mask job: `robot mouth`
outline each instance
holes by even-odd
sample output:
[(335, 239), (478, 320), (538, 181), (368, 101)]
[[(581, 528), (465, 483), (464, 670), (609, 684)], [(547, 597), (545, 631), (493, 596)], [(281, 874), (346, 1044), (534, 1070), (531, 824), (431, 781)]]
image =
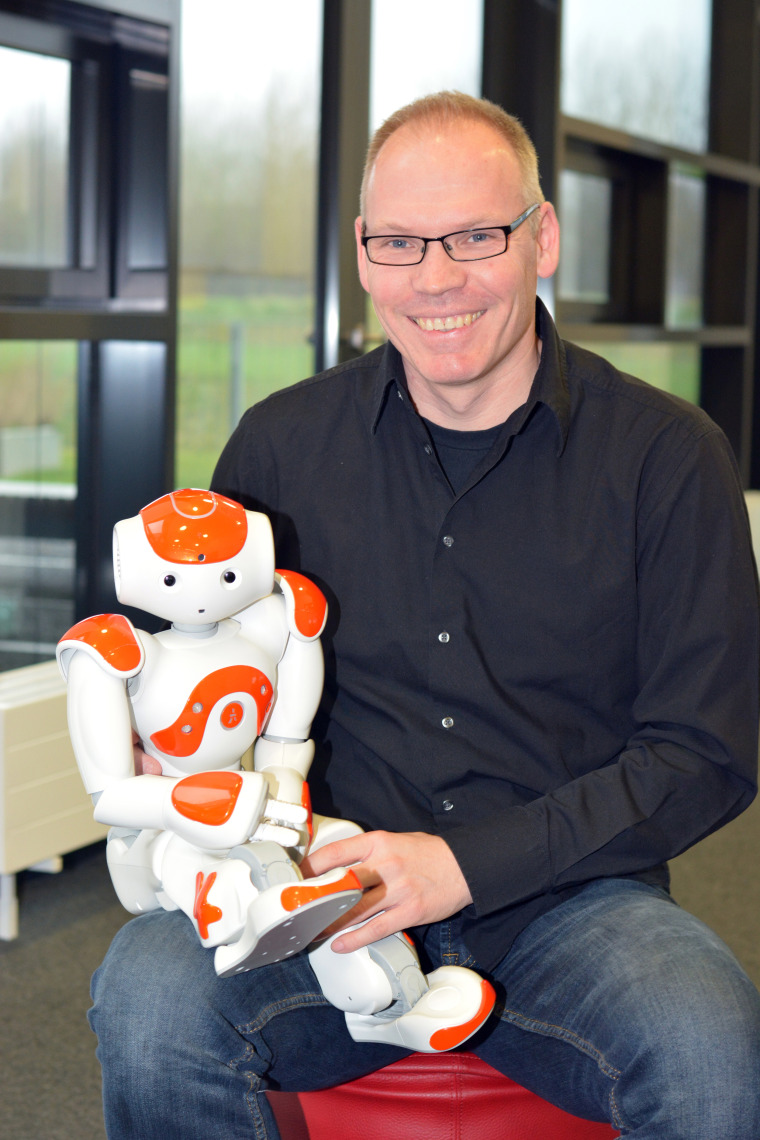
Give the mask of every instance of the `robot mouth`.
[(203, 609), (199, 609), (198, 612), (202, 614), (203, 613), (205, 613), (205, 608), (201, 608)]

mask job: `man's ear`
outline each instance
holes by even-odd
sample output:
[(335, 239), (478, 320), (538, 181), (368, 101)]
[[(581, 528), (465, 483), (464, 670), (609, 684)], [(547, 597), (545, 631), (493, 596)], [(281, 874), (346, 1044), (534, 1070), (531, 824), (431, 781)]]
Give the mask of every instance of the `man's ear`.
[(360, 282), (365, 291), (369, 292), (367, 277), (367, 262), (366, 251), (361, 241), (363, 234), (363, 219), (359, 215), (355, 220), (355, 232), (357, 248), (357, 255), (358, 269)]
[(560, 245), (560, 236), (559, 223), (553, 205), (546, 201), (540, 208), (540, 222), (536, 236), (537, 250), (537, 272), (539, 277), (546, 278), (551, 276), (556, 270), (559, 261)]

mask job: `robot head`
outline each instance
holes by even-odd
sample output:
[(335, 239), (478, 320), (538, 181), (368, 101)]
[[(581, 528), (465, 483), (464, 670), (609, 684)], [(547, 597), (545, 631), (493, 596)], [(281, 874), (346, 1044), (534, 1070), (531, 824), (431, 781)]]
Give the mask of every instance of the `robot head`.
[(206, 490), (183, 489), (159, 498), (141, 510), (137, 516), (116, 523), (113, 539), (114, 575), (118, 600), (173, 622), (190, 625), (205, 625), (233, 615), (272, 592), (274, 581), (274, 551), (271, 527), (266, 515), (246, 510), (228, 498)]

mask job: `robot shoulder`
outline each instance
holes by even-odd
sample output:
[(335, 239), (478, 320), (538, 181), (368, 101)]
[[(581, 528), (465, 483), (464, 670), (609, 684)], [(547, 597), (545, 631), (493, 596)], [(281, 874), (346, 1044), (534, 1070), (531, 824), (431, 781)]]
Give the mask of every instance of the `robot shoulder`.
[(293, 571), (277, 570), (274, 576), (285, 600), (289, 631), (301, 641), (312, 641), (317, 639), (323, 631), (327, 615), (327, 602), (321, 590), (305, 576)]
[(65, 680), (69, 661), (74, 652), (83, 651), (96, 660), (106, 672), (125, 680), (139, 673), (145, 663), (145, 652), (137, 630), (125, 616), (114, 614), (104, 614), (89, 617), (71, 627), (58, 642), (56, 653), (59, 666)]

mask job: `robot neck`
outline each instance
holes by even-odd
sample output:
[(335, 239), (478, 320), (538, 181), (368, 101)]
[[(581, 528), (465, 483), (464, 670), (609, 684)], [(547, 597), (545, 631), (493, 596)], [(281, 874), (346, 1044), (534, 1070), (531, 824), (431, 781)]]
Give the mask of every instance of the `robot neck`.
[(172, 624), (171, 629), (179, 633), (197, 638), (207, 638), (212, 637), (216, 634), (218, 627), (218, 623), (214, 622), (209, 624), (199, 625), (176, 622)]

